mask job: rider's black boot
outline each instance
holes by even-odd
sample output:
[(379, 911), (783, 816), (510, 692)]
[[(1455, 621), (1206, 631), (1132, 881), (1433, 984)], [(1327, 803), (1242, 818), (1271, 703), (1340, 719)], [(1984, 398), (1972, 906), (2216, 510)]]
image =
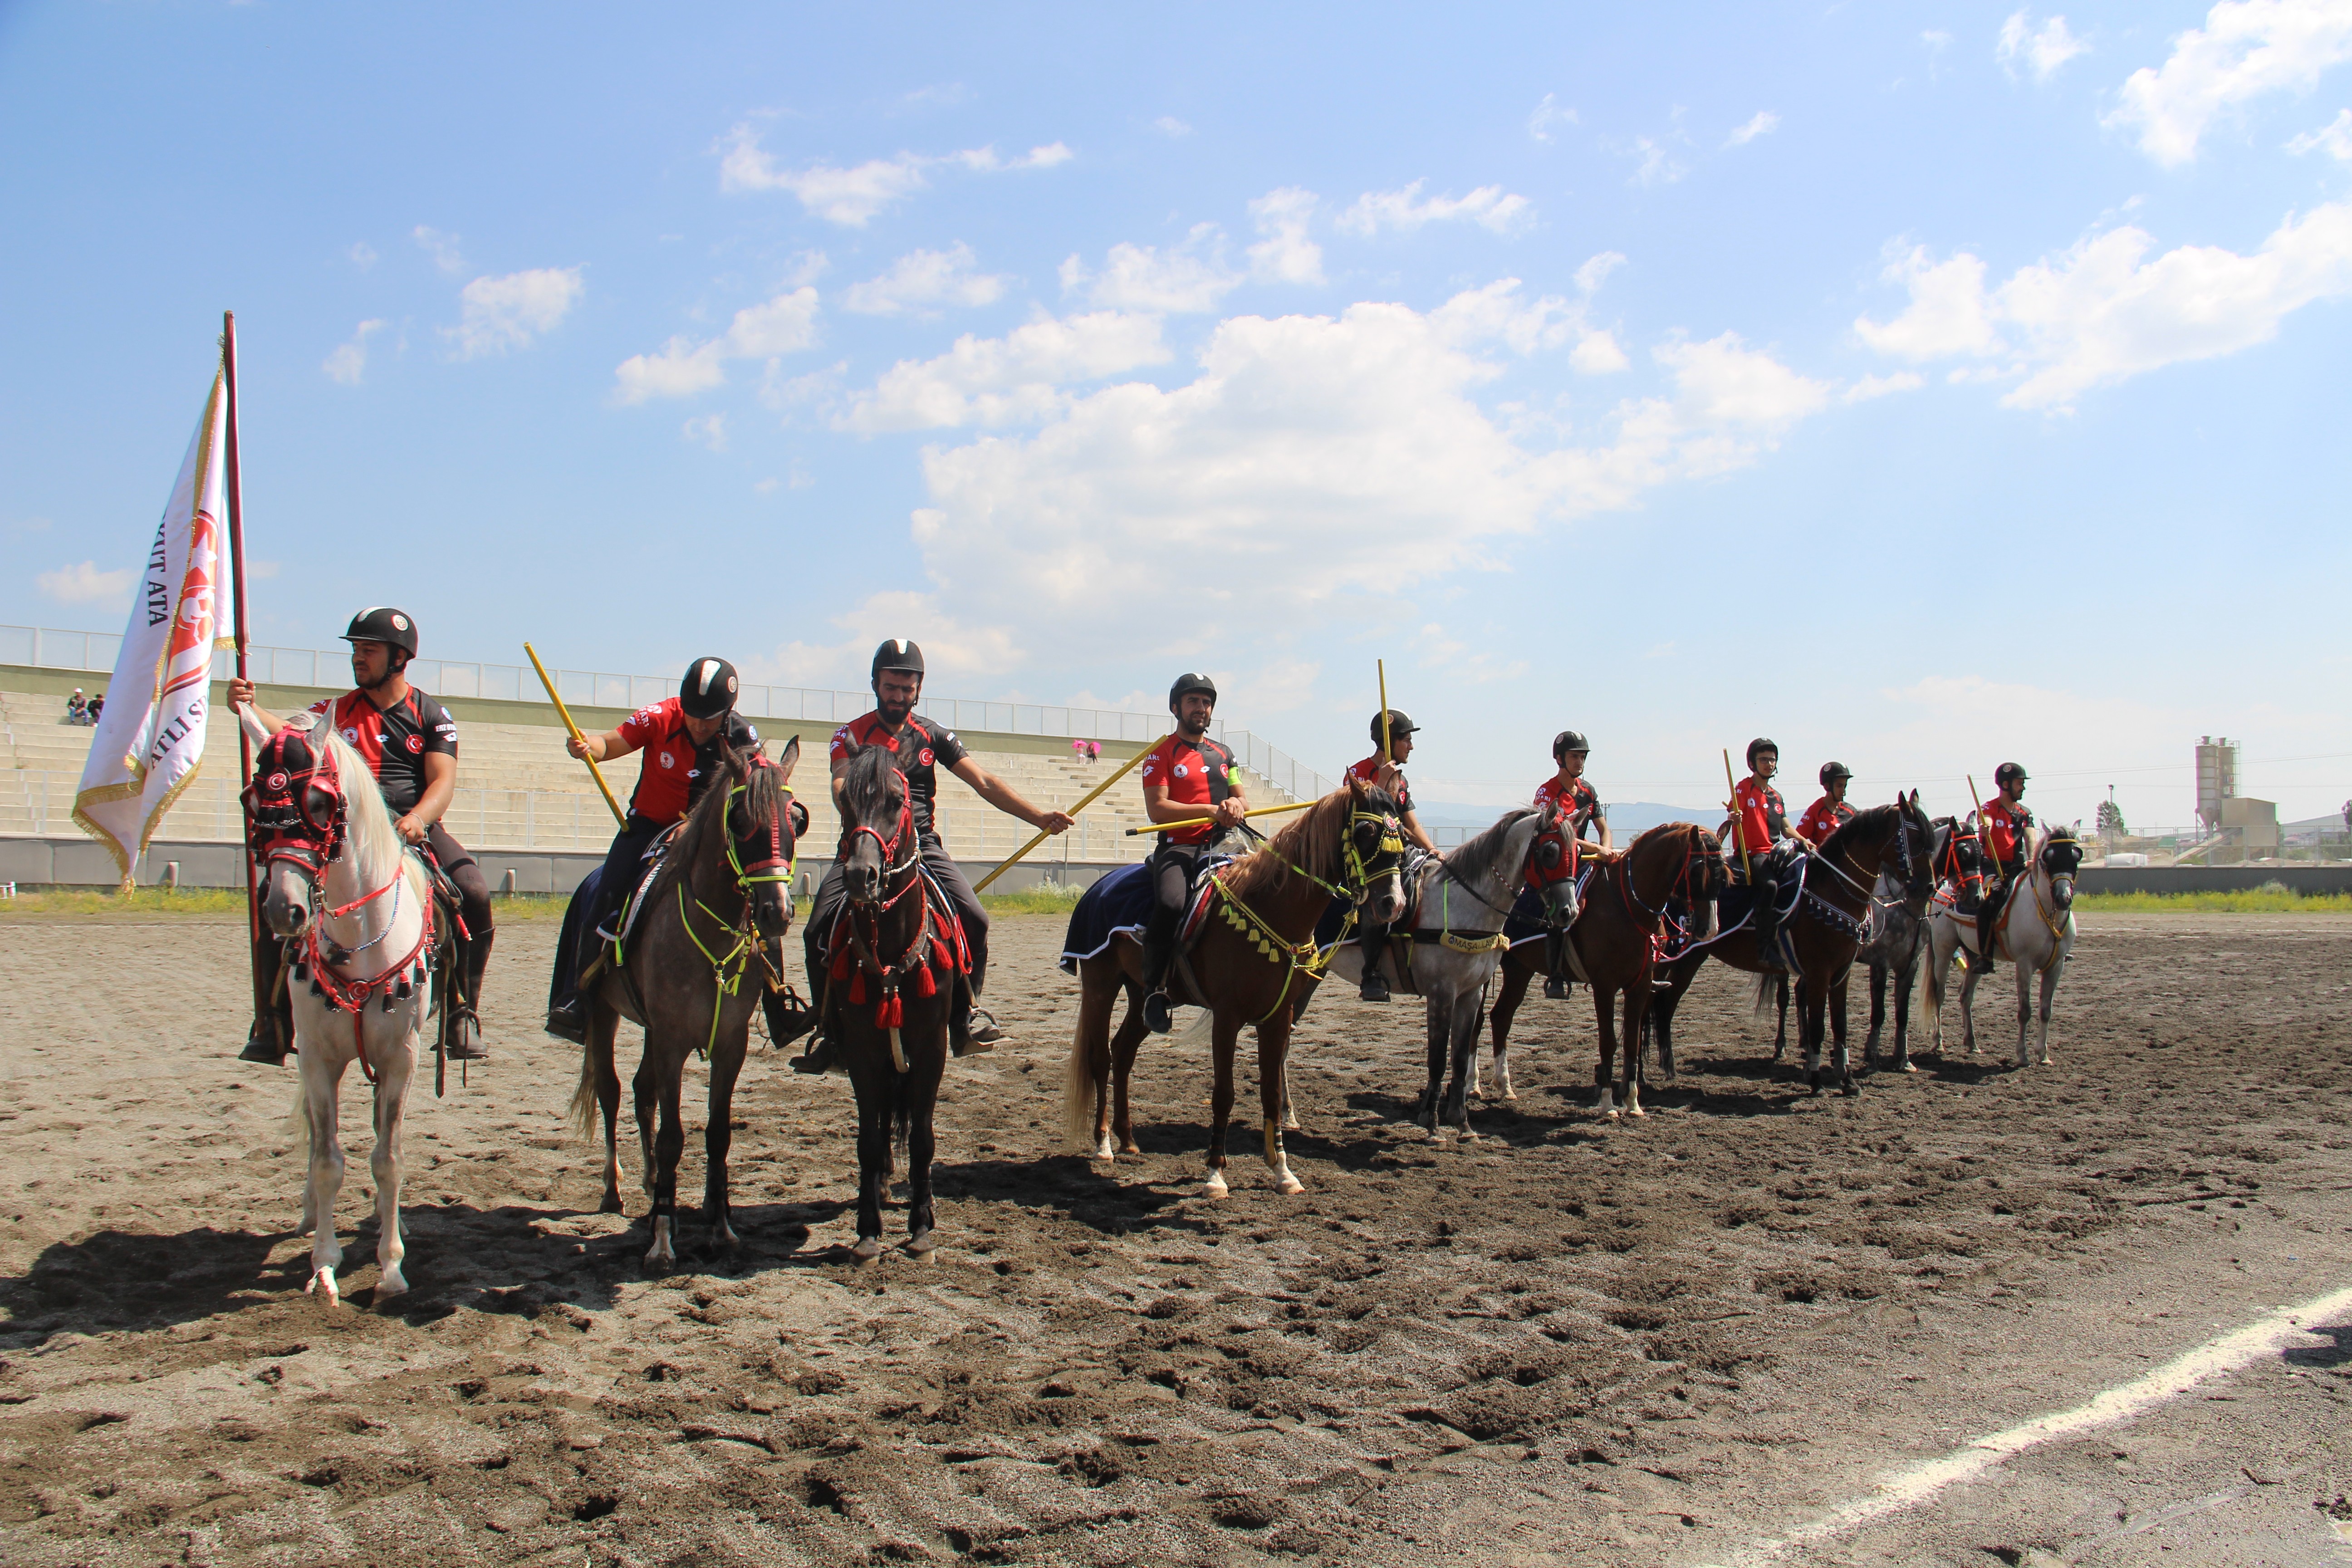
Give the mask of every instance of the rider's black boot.
[(544, 1026), (547, 1033), (576, 1044), (585, 1044), (589, 1013), (585, 1001), (575, 994), (551, 1006), (547, 1015)]
[(495, 931), (487, 930), (466, 940), (458, 961), (465, 976), (465, 989), (462, 998), (453, 998), (448, 1031), (448, 1058), (453, 1060), (474, 1062), (487, 1060), (489, 1055), (481, 1043), (477, 1006)]
[(1564, 973), (1565, 934), (1554, 931), (1547, 936), (1547, 975), (1544, 986), (1544, 995), (1550, 1000), (1565, 1000), (1570, 996), (1569, 983)]
[(1388, 1003), (1392, 997), (1383, 972), (1389, 942), (1389, 928), (1368, 926), (1364, 928), (1360, 945), (1363, 966), (1360, 987), (1360, 999), (1370, 1003)]
[(1994, 970), (1995, 926), (1999, 905), (1996, 900), (1987, 898), (1978, 914), (1978, 935), (1977, 952), (1969, 959), (1981, 975), (1990, 975)]
[(289, 1002), (285, 981), (283, 945), (267, 933), (252, 948), (256, 1011), (247, 1039), (236, 1059), (244, 1062), (277, 1066), (283, 1062), (293, 1037)]
[(472, 1005), (466, 1005), (454, 1007), (446, 1029), (446, 1052), (448, 1059), (464, 1062), (478, 1062), (488, 1059), (488, 1053), (480, 1041), (478, 1021)]
[(264, 1019), (255, 1024), (247, 1040), (236, 1059), (245, 1062), (274, 1066), (282, 1065), (288, 1052), (280, 1046), (275, 1024), (271, 1020)]
[(812, 963), (812, 998), (810, 1012), (816, 1031), (803, 1055), (790, 1059), (789, 1064), (794, 1072), (810, 1075), (824, 1075), (837, 1064), (838, 1052), (825, 1012), (827, 981), (823, 966)]

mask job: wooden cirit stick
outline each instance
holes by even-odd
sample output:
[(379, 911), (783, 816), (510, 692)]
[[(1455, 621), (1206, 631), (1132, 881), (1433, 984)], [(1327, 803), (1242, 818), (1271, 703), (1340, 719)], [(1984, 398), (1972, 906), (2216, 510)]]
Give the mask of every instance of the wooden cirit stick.
[[(523, 646), (551, 700), (570, 735), (584, 743), (585, 738), (560, 696), (548, 672), (530, 642), (526, 641)], [(583, 759), (618, 824), (625, 827), (626, 816), (614, 797), (593, 758), (583, 755)]]
[[(1125, 836), (1131, 837), (1156, 833), (1215, 823), (1217, 819), (1213, 816), (1150, 824), (1125, 830)], [(1292, 812), (1309, 808), (1318, 804), (1315, 799), (1249, 809), (1243, 814), (1244, 818)]]
[[(1075, 817), (1140, 763), (1160, 742), (1142, 749), (1106, 777), (1069, 809), (1068, 815)], [(975, 894), (984, 889), (1005, 870), (1026, 856), (1052, 835), (1041, 829), (1028, 841), (979, 881), (972, 889)]]

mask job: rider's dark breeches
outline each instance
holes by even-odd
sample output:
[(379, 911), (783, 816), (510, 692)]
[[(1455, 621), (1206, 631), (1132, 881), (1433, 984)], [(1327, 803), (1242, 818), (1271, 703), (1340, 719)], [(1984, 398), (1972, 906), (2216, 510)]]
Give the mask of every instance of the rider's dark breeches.
[(634, 890), (644, 852), (663, 828), (640, 814), (632, 812), (613, 841), (590, 896), (583, 898), (577, 890), (568, 903), (559, 941), (559, 957), (551, 988), (550, 1009), (568, 1001), (576, 992), (578, 975), (593, 958), (601, 942), (596, 933)]
[(458, 940), (464, 973), (464, 994), (468, 1005), (478, 1004), (482, 978), (496, 934), (492, 901), (487, 878), (471, 854), (437, 821), (427, 829), (427, 841), (436, 862), (459, 891), (460, 913), (467, 934)]
[[(961, 921), (971, 956), (971, 994), (978, 997), (983, 987), (987, 960), (989, 919), (967, 879), (936, 837), (926, 834), (919, 839), (921, 858)], [(836, 860), (829, 867), (814, 895), (811, 913), (803, 931), (808, 972), (814, 986), (823, 984), (824, 952), (833, 925), (846, 900), (842, 864)]]

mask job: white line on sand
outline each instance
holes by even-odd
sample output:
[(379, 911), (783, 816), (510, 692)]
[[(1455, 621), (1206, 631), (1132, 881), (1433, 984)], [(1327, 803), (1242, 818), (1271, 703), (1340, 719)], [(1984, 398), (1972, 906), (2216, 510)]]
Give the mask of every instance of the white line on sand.
[(1945, 1457), (1885, 1476), (1872, 1494), (1843, 1505), (1779, 1540), (1760, 1542), (1732, 1554), (1727, 1562), (1738, 1568), (1757, 1568), (1921, 1502), (1952, 1484), (1976, 1477), (2011, 1457), (2042, 1445), (2125, 1422), (2216, 1375), (2233, 1372), (2269, 1353), (2314, 1325), (2352, 1310), (2352, 1288), (2345, 1288), (2297, 1306), (2280, 1308), (2246, 1327), (2193, 1349), (2149, 1374), (2103, 1392), (2083, 1405), (1978, 1438)]

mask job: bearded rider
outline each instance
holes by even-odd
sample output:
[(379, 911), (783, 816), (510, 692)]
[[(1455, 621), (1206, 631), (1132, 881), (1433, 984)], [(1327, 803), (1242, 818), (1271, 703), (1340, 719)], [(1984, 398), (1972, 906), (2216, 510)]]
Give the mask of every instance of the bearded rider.
[(1984, 808), (1980, 824), (1981, 850), (1986, 861), (1986, 893), (1978, 915), (1978, 950), (1985, 973), (1993, 970), (1997, 920), (2023, 868), (2034, 820), (2021, 802), (2029, 774), (2021, 765), (2013, 762), (2001, 763), (1995, 772), (1996, 798)]
[(1759, 965), (1768, 970), (1785, 971), (1787, 965), (1778, 940), (1778, 889), (1783, 868), (1795, 854), (1816, 849), (1814, 842), (1789, 827), (1783, 798), (1769, 782), (1778, 773), (1779, 753), (1776, 742), (1761, 737), (1750, 742), (1746, 755), (1750, 775), (1735, 785), (1733, 801), (1726, 807), (1730, 816), (1719, 832), (1723, 837), (1737, 836), (1734, 852), (1726, 858), (1734, 878), (1748, 882)]
[[(920, 699), (925, 668), (922, 650), (911, 641), (895, 638), (877, 647), (869, 671), (877, 709), (835, 730), (830, 753), (835, 806), (842, 805), (845, 776), (856, 752), (877, 744), (896, 754), (896, 766), (904, 776), (922, 863), (954, 907), (964, 931), (972, 965), (967, 981), (959, 981), (950, 1010), (950, 1047), (956, 1057), (989, 1052), (1004, 1037), (991, 1016), (975, 1005), (985, 980), (989, 921), (963, 872), (948, 853), (935, 827), (936, 768), (945, 765), (990, 805), (1035, 828), (1058, 836), (1075, 823), (1070, 814), (1038, 808), (972, 760), (951, 731), (912, 711)], [(824, 946), (846, 898), (842, 864), (835, 861), (817, 889), (804, 937), (815, 1015), (825, 1016)], [(824, 1073), (835, 1063), (835, 1042), (828, 1028), (792, 1065), (797, 1072)]]
[(645, 854), (657, 837), (689, 814), (714, 779), (726, 777), (724, 752), (758, 748), (757, 731), (734, 710), (740, 684), (737, 669), (724, 658), (705, 658), (689, 665), (678, 695), (641, 710), (610, 731), (568, 739), (565, 745), (572, 757), (605, 763), (642, 752), (639, 780), (630, 798), (626, 818), (610, 847), (591, 898), (572, 898), (563, 921), (545, 1028), (550, 1034), (583, 1044), (590, 1009), (577, 988), (577, 977), (592, 959), (604, 930), (635, 889)]
[[(1570, 729), (1556, 735), (1552, 747), (1556, 773), (1538, 786), (1532, 800), (1539, 809), (1555, 809), (1570, 824), (1570, 837), (1582, 838), (1590, 828), (1601, 849), (1609, 850), (1614, 847), (1603, 805), (1584, 775), (1590, 747), (1585, 735)], [(1566, 968), (1566, 932), (1554, 931), (1548, 933), (1546, 997), (1564, 1000), (1570, 993)]]
[(1854, 810), (1844, 802), (1853, 773), (1843, 763), (1833, 761), (1824, 764), (1818, 774), (1824, 793), (1800, 819), (1796, 834), (1817, 849), (1837, 827), (1856, 816)]
[[(1346, 770), (1347, 775), (1387, 792), (1394, 803), (1395, 815), (1406, 841), (1432, 857), (1439, 851), (1418, 820), (1407, 779), (1402, 770), (1413, 748), (1417, 727), (1405, 712), (1391, 709), (1373, 716), (1369, 731), (1377, 750)], [(1360, 984), (1360, 1000), (1384, 1004), (1391, 999), (1383, 969), (1391, 927), (1366, 921), (1359, 929), (1363, 973)], [(1379, 748), (1386, 742), (1386, 756)]]
[(1194, 871), (1202, 855), (1210, 853), (1225, 833), (1241, 826), (1247, 806), (1230, 750), (1206, 735), (1217, 698), (1216, 687), (1208, 676), (1189, 673), (1180, 676), (1169, 690), (1169, 709), (1176, 722), (1174, 731), (1149, 752), (1139, 767), (1147, 817), (1158, 824), (1210, 816), (1213, 821), (1162, 830), (1149, 865), (1156, 899), (1142, 940), (1144, 1023), (1154, 1033), (1167, 1033), (1171, 1024), (1166, 986), (1175, 953), (1179, 923)]
[[(488, 881), (474, 858), (440, 822), (454, 795), (457, 747), (456, 724), (436, 699), (409, 686), (404, 673), (420, 646), (415, 621), (397, 608), (374, 605), (354, 616), (342, 637), (351, 644), (354, 691), (314, 704), (308, 711), (319, 715), (367, 762), (404, 841), (427, 853), (458, 890), (464, 931), (457, 940), (461, 993), (448, 999), (447, 1056), (461, 1062), (488, 1059), (480, 1042), (477, 1007), (495, 931)], [(280, 965), (278, 939), (265, 931), (255, 945), (257, 999), (266, 996), (238, 1060), (280, 1064), (291, 1037), (290, 1012), (277, 976)], [(265, 729), (274, 735), (286, 721), (255, 705), (255, 682), (236, 678), (228, 682), (231, 706), (248, 708)]]

